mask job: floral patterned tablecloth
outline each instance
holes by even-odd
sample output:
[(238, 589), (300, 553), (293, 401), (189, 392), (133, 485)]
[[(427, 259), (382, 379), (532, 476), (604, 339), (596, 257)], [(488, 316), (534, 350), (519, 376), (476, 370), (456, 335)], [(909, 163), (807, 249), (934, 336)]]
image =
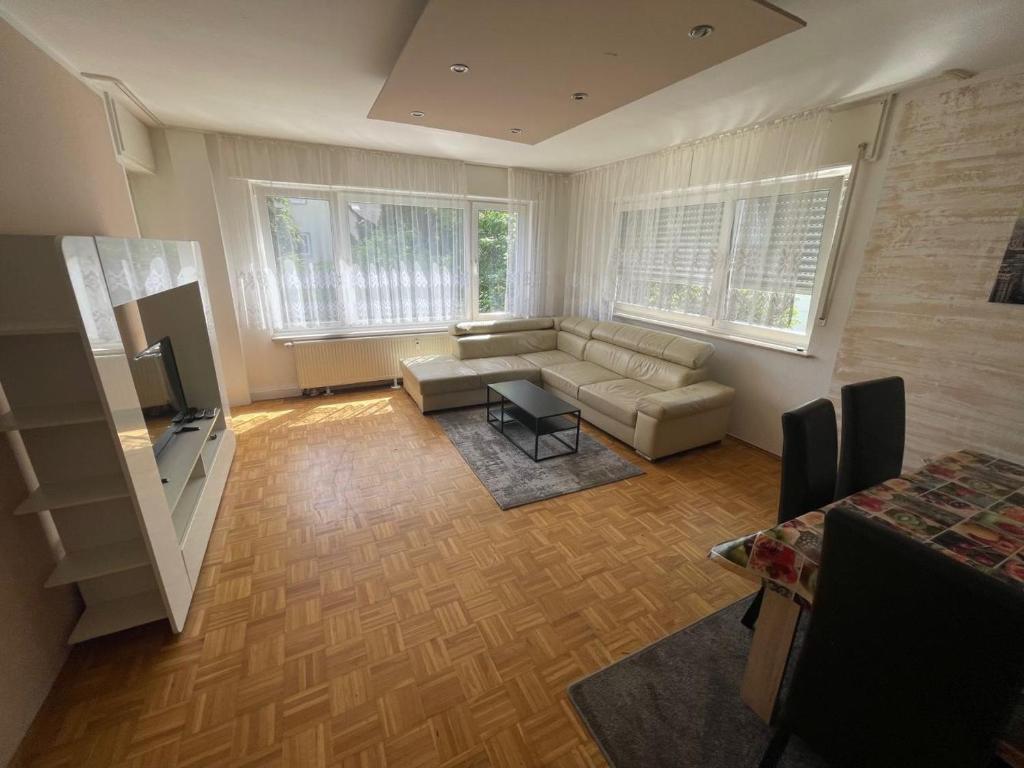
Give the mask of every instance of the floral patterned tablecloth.
[(768, 580), (774, 588), (808, 605), (812, 602), (818, 575), (825, 514), (833, 508), (844, 507), (859, 511), (928, 544), (947, 555), (1024, 589), (1024, 467), (980, 452), (963, 450), (932, 461), (919, 471), (891, 480), (769, 529), (714, 546), (708, 557), (745, 577)]

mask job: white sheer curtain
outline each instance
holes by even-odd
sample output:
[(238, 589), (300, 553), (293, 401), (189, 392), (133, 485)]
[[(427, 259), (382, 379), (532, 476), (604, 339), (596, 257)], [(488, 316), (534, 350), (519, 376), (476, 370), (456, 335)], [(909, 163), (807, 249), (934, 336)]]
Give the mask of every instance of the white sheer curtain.
[(363, 150), (234, 136), (209, 135), (207, 143), (225, 248), (236, 273), (240, 321), (252, 329), (292, 331), (447, 322), (465, 316), (468, 291), (465, 259), (466, 173), (462, 162)]
[(508, 171), (508, 196), (514, 210), (518, 209), (526, 213), (515, 218), (509, 237), (507, 309), (510, 314), (526, 317), (557, 314), (561, 312), (565, 257), (567, 245), (568, 179), (566, 174), (533, 171), (511, 167)]
[(805, 333), (810, 299), (823, 271), (820, 267), (829, 243), (842, 190), (842, 173), (822, 168), (823, 144), (830, 113), (821, 110), (725, 134), (574, 174), (570, 181), (568, 264), (565, 286), (565, 312), (603, 319), (610, 318), (616, 305), (636, 306), (648, 312), (691, 318), (697, 324), (754, 326), (778, 333)]

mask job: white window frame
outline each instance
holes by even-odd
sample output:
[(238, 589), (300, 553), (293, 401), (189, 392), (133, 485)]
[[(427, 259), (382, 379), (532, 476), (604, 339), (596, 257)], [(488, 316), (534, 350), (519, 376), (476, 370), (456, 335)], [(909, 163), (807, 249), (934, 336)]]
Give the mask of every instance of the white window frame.
[[(709, 300), (710, 315), (697, 315), (670, 311), (616, 301), (613, 306), (614, 314), (632, 317), (686, 330), (708, 333), (767, 343), (800, 350), (806, 349), (816, 324), (815, 320), (822, 296), (824, 282), (829, 271), (839, 213), (844, 204), (846, 187), (851, 167), (845, 165), (827, 168), (808, 176), (764, 180), (664, 194), (656, 200), (620, 202), (615, 209), (616, 227), (621, 227), (621, 213), (632, 210), (649, 210), (656, 207), (724, 203), (719, 245), (716, 255)], [(825, 188), (830, 190), (818, 262), (808, 315), (807, 329), (803, 332), (790, 332), (726, 320), (726, 314), (731, 268), (730, 264), (736, 204), (739, 200), (771, 195), (795, 194)]]
[[(503, 210), (515, 213), (527, 227), (530, 207), (528, 202), (493, 198), (435, 195), (301, 184), (269, 182), (253, 180), (249, 183), (258, 247), (265, 263), (280, 277), (267, 208), (267, 197), (292, 197), (327, 200), (330, 205), (332, 245), (339, 269), (345, 278), (350, 265), (346, 257), (350, 249), (349, 217), (342, 215), (348, 203), (395, 203), (399, 201), (404, 205), (430, 207), (447, 207), (463, 210), (464, 266), (466, 293), (464, 297), (465, 317), (454, 318), (453, 322), (466, 319), (497, 319), (511, 317), (508, 311), (501, 312), (481, 313), (479, 309), (479, 246), (478, 213), (483, 210)], [(357, 332), (367, 333), (435, 327), (438, 323), (353, 326), (338, 321), (324, 324), (317, 330), (284, 325), (273, 329), (275, 337), (284, 338), (315, 333), (319, 336)], [(273, 300), (280, 305), (285, 301), (278, 284)], [(509, 253), (509, 265), (513, 261)]]

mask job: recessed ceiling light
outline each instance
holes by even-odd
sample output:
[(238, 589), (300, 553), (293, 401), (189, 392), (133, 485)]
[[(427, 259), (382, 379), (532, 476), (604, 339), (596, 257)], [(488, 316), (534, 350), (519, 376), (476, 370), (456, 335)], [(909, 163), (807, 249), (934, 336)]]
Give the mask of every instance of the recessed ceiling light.
[(694, 26), (690, 29), (688, 34), (691, 39), (701, 39), (709, 36), (714, 30), (713, 26), (706, 24), (702, 24)]
[(582, 101), (588, 98), (589, 94), (585, 92), (576, 92), (571, 95), (571, 100), (576, 101)]
[(469, 73), (469, 66), (461, 63), (455, 63), (450, 66), (451, 71), (458, 74)]
[(410, 116), (416, 118), (421, 118), (425, 116), (425, 113), (417, 110), (415, 111), (410, 112)]
[(510, 129), (511, 133), (516, 134), (520, 134), (524, 131), (522, 130), (524, 129), (515, 127)]

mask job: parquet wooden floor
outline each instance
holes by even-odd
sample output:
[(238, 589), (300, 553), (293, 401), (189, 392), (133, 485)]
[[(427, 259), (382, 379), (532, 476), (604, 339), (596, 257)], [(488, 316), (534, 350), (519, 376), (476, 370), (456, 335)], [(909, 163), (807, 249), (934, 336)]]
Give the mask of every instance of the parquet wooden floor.
[(236, 411), (238, 451), (186, 629), (179, 637), (158, 623), (76, 646), (14, 763), (35, 766), (391, 766), (604, 766), (600, 752), (578, 720), (565, 693), (567, 685), (753, 591), (753, 585), (704, 559), (712, 544), (773, 522), (779, 465), (775, 458), (734, 440), (651, 464), (592, 427), (586, 431), (645, 469), (642, 477), (502, 512), (433, 420), (421, 415), (403, 391), (376, 388), (320, 399), (263, 402)]

